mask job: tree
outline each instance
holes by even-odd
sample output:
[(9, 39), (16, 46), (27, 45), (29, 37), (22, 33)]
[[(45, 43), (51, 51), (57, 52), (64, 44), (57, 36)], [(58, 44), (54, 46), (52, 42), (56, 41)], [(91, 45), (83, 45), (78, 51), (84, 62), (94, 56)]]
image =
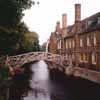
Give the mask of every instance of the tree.
[(2, 27), (0, 27), (0, 52), (1, 56), (3, 54), (9, 54), (14, 53), (12, 51), (14, 50), (16, 43), (18, 40), (19, 36), (18, 31), (12, 30), (13, 29), (9, 29)]
[(44, 42), (42, 46), (42, 51), (46, 52), (46, 48), (47, 42)]
[[(20, 24), (15, 27), (17, 28), (8, 28), (0, 27), (0, 55), (3, 55), (1, 54), (6, 55), (6, 54), (11, 55), (16, 54), (16, 50), (19, 49), (23, 48), (23, 44), (24, 38), (25, 33), (29, 30), (28, 29), (24, 23), (20, 23)], [(18, 46), (19, 44), (19, 48)]]
[(25, 32), (29, 30), (28, 29), (26, 25), (22, 22), (21, 21), (22, 18), (24, 14), (23, 15), (23, 11), (31, 7), (32, 5), (32, 0), (0, 0), (0, 55), (5, 54), (10, 54), (10, 55), (15, 53), (16, 47), (19, 43), (20, 48), (22, 47), (22, 43)]
[(38, 38), (39, 38), (37, 33), (35, 32), (27, 32), (24, 37), (24, 41), (23, 46), (24, 44), (24, 50), (27, 52), (31, 51), (29, 52), (35, 51), (39, 51), (39, 42)]
[(23, 16), (23, 10), (30, 8), (32, 5), (32, 0), (0, 0), (0, 14), (1, 12), (0, 17), (0, 26), (2, 26), (6, 27), (4, 26), (9, 27), (16, 27), (17, 24), (19, 24)]

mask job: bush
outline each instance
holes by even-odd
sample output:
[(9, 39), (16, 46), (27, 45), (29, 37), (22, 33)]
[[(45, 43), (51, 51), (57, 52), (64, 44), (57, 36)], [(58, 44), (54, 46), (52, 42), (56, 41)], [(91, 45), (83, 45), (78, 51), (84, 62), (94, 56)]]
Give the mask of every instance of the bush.
[(0, 79), (3, 80), (7, 80), (9, 76), (9, 66), (5, 64), (1, 66), (0, 69)]

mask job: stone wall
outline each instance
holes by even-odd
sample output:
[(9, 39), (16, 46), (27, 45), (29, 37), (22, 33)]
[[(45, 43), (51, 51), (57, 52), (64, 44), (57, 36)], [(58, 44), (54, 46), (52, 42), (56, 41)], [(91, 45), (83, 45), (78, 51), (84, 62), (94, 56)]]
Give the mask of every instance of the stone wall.
[(74, 67), (67, 67), (65, 73), (67, 75), (72, 75), (76, 77), (79, 77), (90, 80), (91, 81), (98, 83), (100, 83), (100, 72), (95, 71), (84, 68)]

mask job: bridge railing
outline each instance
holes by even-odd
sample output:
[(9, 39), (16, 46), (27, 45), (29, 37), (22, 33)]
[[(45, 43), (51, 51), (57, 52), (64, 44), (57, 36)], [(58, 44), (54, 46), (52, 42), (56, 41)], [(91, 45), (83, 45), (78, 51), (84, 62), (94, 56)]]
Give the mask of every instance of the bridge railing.
[(61, 55), (55, 54), (44, 52), (29, 52), (31, 53), (20, 54), (22, 55), (11, 56), (9, 57), (9, 61), (10, 65), (15, 66), (19, 66), (24, 64), (30, 62), (38, 60), (45, 60), (55, 62), (57, 64), (62, 64), (63, 62), (63, 57)]

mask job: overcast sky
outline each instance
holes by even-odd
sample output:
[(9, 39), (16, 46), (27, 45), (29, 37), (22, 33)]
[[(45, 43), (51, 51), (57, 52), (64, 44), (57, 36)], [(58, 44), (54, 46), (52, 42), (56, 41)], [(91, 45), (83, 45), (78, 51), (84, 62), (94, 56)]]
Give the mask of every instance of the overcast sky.
[(68, 20), (67, 24), (70, 25), (74, 23), (74, 4), (77, 3), (81, 3), (82, 7), (81, 6), (82, 10), (82, 19), (83, 19), (100, 11), (100, 0), (41, 0), (37, 0), (37, 2), (39, 1), (40, 3), (39, 5), (35, 5), (30, 9), (25, 11), (25, 15), (23, 19), (24, 21), (27, 25), (31, 31), (34, 31), (38, 33), (39, 35), (40, 44), (41, 44), (46, 41), (49, 37), (52, 31), (53, 32), (55, 30), (56, 22), (59, 21), (61, 22), (62, 18), (62, 14), (65, 13), (66, 13), (68, 17), (67, 20)]

